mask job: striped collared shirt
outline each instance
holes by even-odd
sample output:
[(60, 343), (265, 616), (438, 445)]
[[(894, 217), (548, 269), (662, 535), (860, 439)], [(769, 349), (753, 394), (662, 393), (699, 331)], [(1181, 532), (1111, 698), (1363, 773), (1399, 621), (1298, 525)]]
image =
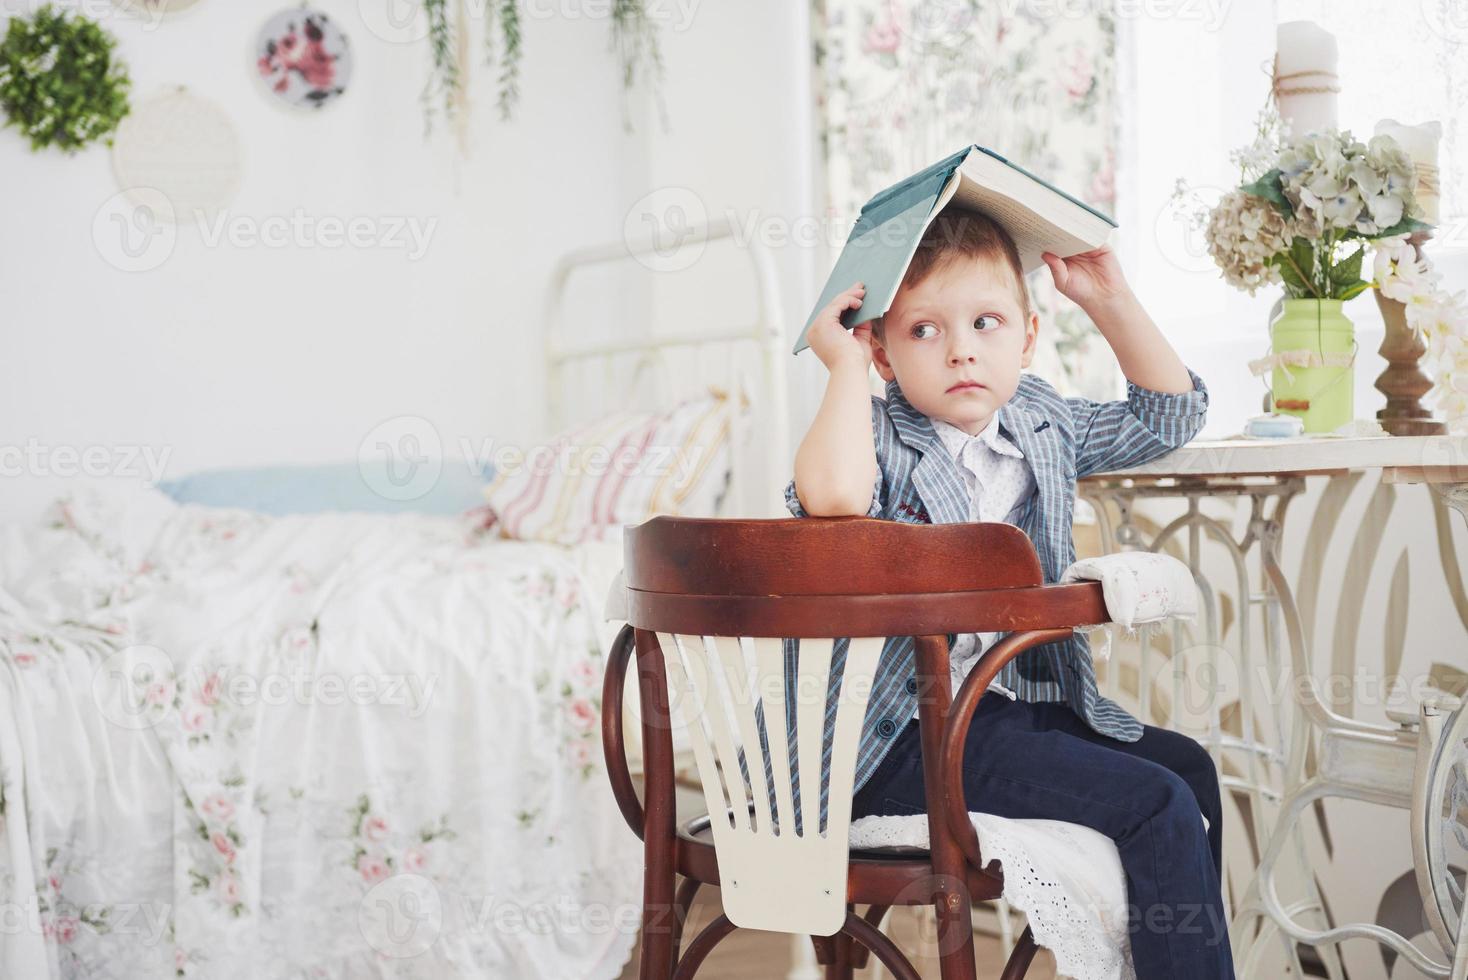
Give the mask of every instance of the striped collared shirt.
[[(930, 419), (944, 447), (955, 458), (970, 496), (968, 521), (1017, 523), (1018, 511), (1026, 505), (1037, 487), (1031, 469), (1022, 452), (1001, 432), (996, 412), (979, 433), (971, 436), (953, 424), (938, 418)], [(950, 692), (956, 693), (980, 656), (1000, 638), (1000, 632), (958, 634), (950, 649)], [(1016, 695), (996, 680), (988, 688), (1014, 700)], [(920, 707), (915, 702), (911, 718), (918, 718)]]

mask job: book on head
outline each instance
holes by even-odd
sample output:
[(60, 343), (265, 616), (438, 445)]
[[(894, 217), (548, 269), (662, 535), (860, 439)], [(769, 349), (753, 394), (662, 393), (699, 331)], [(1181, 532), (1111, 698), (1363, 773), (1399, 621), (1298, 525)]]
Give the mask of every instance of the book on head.
[(858, 280), (867, 286), (861, 307), (844, 311), (840, 322), (849, 329), (887, 313), (927, 226), (947, 206), (982, 212), (998, 222), (1014, 239), (1025, 274), (1043, 265), (1042, 252), (1067, 257), (1103, 246), (1116, 226), (1116, 221), (986, 147), (971, 145), (877, 194), (864, 205), (821, 294), (799, 335), (792, 353), (807, 348), (806, 334), (816, 317), (831, 300)]

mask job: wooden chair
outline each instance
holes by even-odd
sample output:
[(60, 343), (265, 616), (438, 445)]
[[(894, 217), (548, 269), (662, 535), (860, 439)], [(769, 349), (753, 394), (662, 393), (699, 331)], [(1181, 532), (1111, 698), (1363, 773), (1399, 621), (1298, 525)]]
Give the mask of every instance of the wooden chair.
[[(913, 525), (862, 518), (755, 520), (713, 520), (658, 517), (626, 532), (627, 622), (609, 655), (603, 693), (602, 734), (612, 790), (630, 827), (645, 843), (641, 979), (691, 978), (716, 944), (739, 926), (811, 936), (827, 977), (850, 977), (873, 953), (898, 980), (918, 980), (919, 973), (878, 926), (892, 905), (933, 905), (942, 976), (946, 980), (976, 977), (970, 904), (999, 898), (1004, 886), (1002, 867), (984, 861), (962, 792), (961, 770), (965, 733), (979, 701), (1002, 666), (1029, 648), (1068, 637), (1074, 627), (1108, 619), (1099, 582), (1045, 585), (1034, 548), (1024, 532), (1008, 524)], [(852, 852), (847, 845), (857, 746), (881, 646), (889, 635), (916, 638), (916, 691), (935, 692), (921, 699), (919, 717), (930, 847), (925, 853)], [(670, 695), (678, 701), (688, 727), (710, 813), (675, 827)], [(818, 832), (822, 741), (803, 734), (822, 731), (834, 637), (850, 637), (831, 748), (827, 826)], [(788, 751), (782, 641), (800, 637), (799, 688), (820, 696), (796, 696), (794, 753), (806, 786), (801, 796), (802, 833), (796, 833)], [(622, 697), (629, 658), (636, 649), (645, 777), (640, 803), (625, 758)], [(950, 696), (947, 634), (1009, 630), (982, 656), (955, 696)], [(697, 889), (705, 883), (720, 886), (723, 912), (680, 953), (682, 925)], [(1022, 978), (1036, 951), (1027, 929), (1001, 976)], [(767, 787), (754, 709), (761, 704), (776, 785)], [(748, 760), (749, 787), (740, 774), (740, 748)]]

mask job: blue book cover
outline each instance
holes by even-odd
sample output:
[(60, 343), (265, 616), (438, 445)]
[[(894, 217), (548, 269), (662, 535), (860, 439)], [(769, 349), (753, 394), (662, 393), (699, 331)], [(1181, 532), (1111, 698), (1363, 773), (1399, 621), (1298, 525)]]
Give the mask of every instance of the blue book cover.
[(1040, 254), (1047, 251), (1064, 257), (1100, 247), (1117, 225), (1113, 219), (988, 148), (972, 144), (873, 196), (864, 206), (823, 289), (796, 341), (793, 354), (807, 348), (806, 333), (818, 314), (836, 296), (859, 280), (867, 286), (861, 308), (845, 310), (840, 320), (847, 329), (880, 317), (889, 309), (926, 228), (943, 208), (955, 207), (981, 211), (998, 221), (1015, 240), (1025, 274), (1044, 264)]

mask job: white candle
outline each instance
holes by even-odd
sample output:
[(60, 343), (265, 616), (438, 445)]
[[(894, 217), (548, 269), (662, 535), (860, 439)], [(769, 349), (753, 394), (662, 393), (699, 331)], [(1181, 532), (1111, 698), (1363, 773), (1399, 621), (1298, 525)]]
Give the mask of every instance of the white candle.
[(1439, 219), (1438, 165), (1438, 150), (1443, 128), (1439, 121), (1430, 121), (1417, 125), (1404, 124), (1392, 119), (1383, 119), (1376, 124), (1375, 135), (1388, 135), (1396, 140), (1413, 162), (1417, 175), (1416, 198), (1422, 210), (1422, 219), (1430, 224), (1437, 224)]
[(1290, 21), (1278, 24), (1275, 78), (1275, 92), (1281, 115), (1291, 141), (1318, 130), (1338, 128), (1337, 102), (1339, 90), (1337, 41), (1332, 34), (1313, 21)]

